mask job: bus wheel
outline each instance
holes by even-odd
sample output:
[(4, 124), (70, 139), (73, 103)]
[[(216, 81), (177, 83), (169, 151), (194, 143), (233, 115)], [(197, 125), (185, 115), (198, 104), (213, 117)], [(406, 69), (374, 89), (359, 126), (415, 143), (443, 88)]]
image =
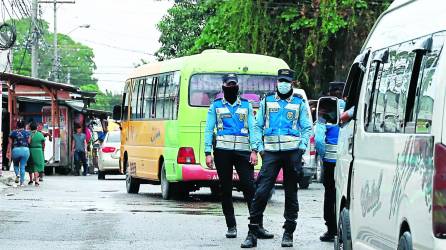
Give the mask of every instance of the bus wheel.
[(344, 208), (343, 208), (340, 215), (338, 226), (338, 235), (336, 239), (335, 245), (335, 249), (340, 250), (340, 249), (347, 250), (351, 250), (352, 248), (351, 232), (349, 214), (348, 209)]
[(163, 162), (161, 170), (161, 189), (162, 197), (164, 200), (168, 200), (172, 198), (173, 194), (173, 183), (169, 183), (167, 179), (165, 166), (164, 162)]
[(397, 250), (411, 250), (413, 249), (411, 233), (407, 231), (400, 237), (400, 238)]
[(136, 179), (130, 175), (127, 161), (125, 161), (126, 177), (126, 185), (127, 193), (137, 194), (139, 192), (140, 184), (139, 180)]

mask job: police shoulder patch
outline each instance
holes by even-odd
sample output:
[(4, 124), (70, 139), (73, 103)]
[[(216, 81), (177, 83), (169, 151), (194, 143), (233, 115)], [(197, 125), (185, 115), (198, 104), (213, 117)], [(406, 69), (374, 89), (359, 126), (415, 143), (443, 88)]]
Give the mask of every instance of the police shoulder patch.
[(301, 98), (300, 99), (304, 100), (303, 96), (301, 94), (295, 93), (292, 95), (295, 97)]

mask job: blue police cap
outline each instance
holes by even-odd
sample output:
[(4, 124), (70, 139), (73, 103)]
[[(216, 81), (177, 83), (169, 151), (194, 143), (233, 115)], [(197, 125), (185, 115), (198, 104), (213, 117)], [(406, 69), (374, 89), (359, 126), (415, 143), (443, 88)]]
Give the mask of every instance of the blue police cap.
[(222, 78), (222, 80), (224, 84), (226, 83), (235, 82), (233, 83), (238, 84), (238, 80), (237, 75), (233, 73), (228, 73), (230, 74), (225, 74)]
[(329, 92), (338, 90), (342, 91), (344, 89), (345, 83), (346, 82), (330, 82), (329, 85)]
[(283, 81), (292, 82), (294, 78), (294, 71), (290, 69), (279, 69), (278, 72), (278, 79), (279, 81)]

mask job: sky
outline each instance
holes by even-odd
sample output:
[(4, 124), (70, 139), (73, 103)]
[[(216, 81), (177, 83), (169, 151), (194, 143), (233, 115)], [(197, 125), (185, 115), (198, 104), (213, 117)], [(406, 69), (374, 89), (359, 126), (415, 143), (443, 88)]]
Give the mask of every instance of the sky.
[[(117, 93), (122, 92), (125, 80), (139, 60), (157, 61), (153, 55), (160, 48), (159, 39), (160, 33), (156, 30), (156, 25), (167, 12), (174, 2), (169, 0), (75, 0), (75, 4), (59, 4), (57, 10), (57, 27), (58, 33), (69, 34), (75, 41), (80, 42), (93, 48), (97, 67), (94, 77), (98, 79), (99, 88), (103, 91), (107, 90)], [(50, 31), (53, 32), (53, 4), (41, 4), (42, 18), (50, 23)], [(90, 28), (78, 28), (82, 25), (90, 25)]]

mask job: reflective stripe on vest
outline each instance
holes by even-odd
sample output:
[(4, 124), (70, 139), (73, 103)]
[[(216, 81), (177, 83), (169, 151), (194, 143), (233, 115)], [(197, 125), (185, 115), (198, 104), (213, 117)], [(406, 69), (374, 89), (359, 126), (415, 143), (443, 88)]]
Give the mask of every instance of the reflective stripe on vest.
[(227, 135), (223, 135), (221, 136), (217, 136), (216, 141), (216, 148), (230, 150), (247, 151), (251, 151), (249, 143), (249, 139), (248, 136), (241, 136)]
[(293, 136), (287, 135), (279, 135), (277, 136), (264, 136), (264, 149), (267, 151), (275, 151), (290, 150), (297, 149), (300, 143), (300, 137)]
[(269, 128), (270, 126), (270, 113), (273, 112), (278, 112), (280, 108), (280, 106), (278, 102), (264, 102), (266, 103), (266, 107), (265, 124), (265, 128)]
[(337, 145), (331, 144), (326, 144), (326, 152), (324, 158), (324, 159), (331, 160), (336, 160), (337, 158)]

